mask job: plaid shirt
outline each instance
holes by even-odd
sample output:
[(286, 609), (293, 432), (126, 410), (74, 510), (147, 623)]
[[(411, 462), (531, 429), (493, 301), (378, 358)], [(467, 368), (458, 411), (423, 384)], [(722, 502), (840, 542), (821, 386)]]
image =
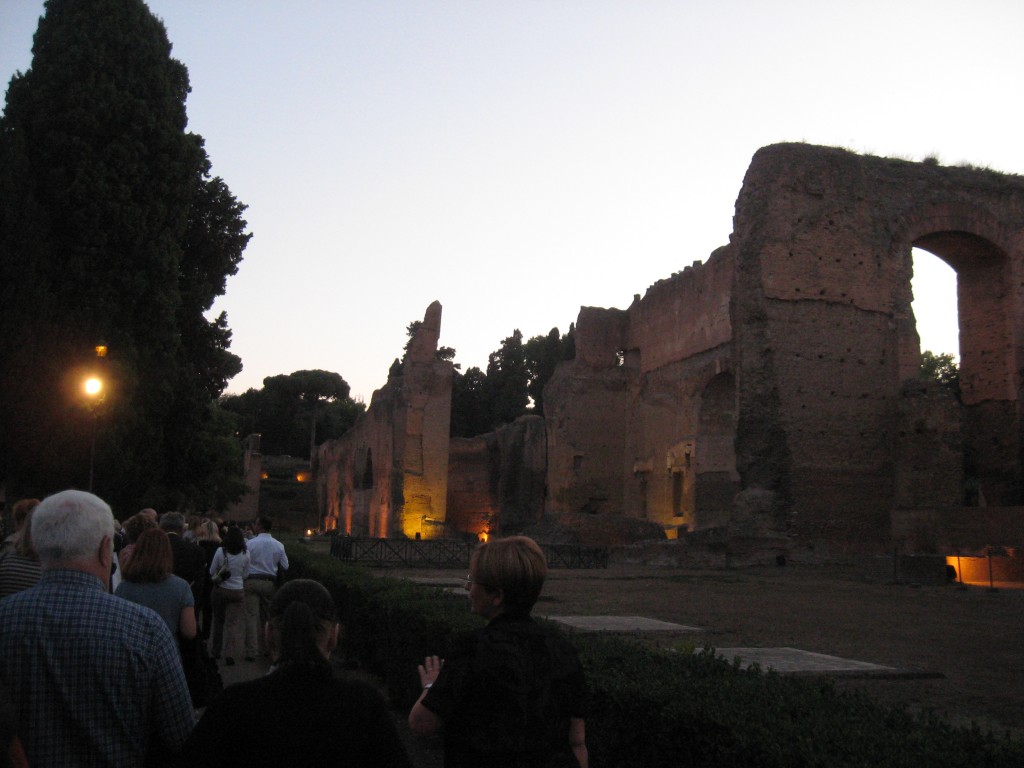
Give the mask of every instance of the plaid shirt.
[(177, 750), (189, 735), (195, 721), (176, 643), (166, 625), (155, 612), (107, 593), (98, 578), (75, 570), (45, 570), (38, 585), (0, 601), (0, 677), (18, 709), (22, 740), (31, 766), (141, 766), (150, 747)]

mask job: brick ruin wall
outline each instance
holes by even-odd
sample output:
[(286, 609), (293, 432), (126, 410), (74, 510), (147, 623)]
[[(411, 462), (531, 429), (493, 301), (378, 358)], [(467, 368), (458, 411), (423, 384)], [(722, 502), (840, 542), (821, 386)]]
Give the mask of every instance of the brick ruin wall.
[[(705, 264), (698, 263), (650, 287), (642, 299), (638, 295), (628, 310), (582, 308), (576, 324), (576, 360), (561, 365), (545, 390), (548, 443), (548, 511), (627, 516), (655, 521), (671, 532), (681, 526), (698, 527), (697, 489), (705, 488), (706, 510), (727, 508), (737, 487), (732, 447), (734, 413), (725, 432), (718, 430), (697, 443), (703, 427), (714, 426), (721, 398), (702, 409), (706, 388), (719, 376), (731, 382), (729, 297), (733, 266), (730, 249), (722, 248)], [(725, 399), (725, 411), (733, 414), (731, 390)]]
[[(788, 512), (788, 531), (806, 538), (883, 542), (890, 536), (890, 514), (896, 505), (923, 494), (936, 508), (960, 505), (958, 489), (936, 482), (918, 467), (927, 449), (903, 453), (915, 417), (901, 418), (901, 383), (916, 377), (920, 351), (910, 305), (911, 247), (931, 247), (958, 269), (965, 413), (965, 447), (980, 482), (1003, 500), (1019, 503), (1020, 432), (1017, 397), (1022, 323), (1021, 267), (1024, 260), (1024, 181), (988, 172), (858, 156), (845, 151), (799, 145), (780, 145), (759, 150), (747, 174), (737, 205), (733, 241), (737, 260), (733, 304), (735, 364), (739, 371), (737, 460), (743, 484), (776, 492)], [(910, 491), (912, 484), (933, 486), (931, 492)]]
[(445, 535), (448, 474), (452, 363), (436, 359), (441, 320), (441, 305), (436, 301), (428, 307), (422, 325), (411, 340), (405, 356), (384, 387), (374, 393), (367, 410), (350, 430), (338, 440), (328, 441), (319, 447), (316, 477), (318, 501), (326, 530), (336, 529), (354, 536), (388, 537), (401, 536), (430, 538)]
[[(467, 534), (520, 528), (540, 519), (561, 518), (579, 529), (615, 530), (614, 519), (645, 522), (666, 532), (725, 528), (746, 537), (783, 535), (806, 541), (825, 539), (876, 548), (907, 532), (896, 520), (914, 519), (915, 538), (928, 539), (923, 521), (952, 520), (949, 510), (961, 508), (964, 484), (977, 483), (979, 497), (994, 505), (1021, 505), (1021, 425), (1018, 398), (1024, 349), (1024, 180), (985, 171), (858, 156), (842, 150), (802, 145), (774, 145), (756, 153), (738, 197), (731, 240), (707, 259), (651, 286), (626, 309), (582, 308), (575, 326), (576, 359), (561, 364), (545, 389), (544, 426), (448, 443), (445, 420), (450, 412), (450, 371), (435, 370), (437, 334), (424, 341), (403, 381), (389, 383), (351, 434), (321, 450), (320, 494), (332, 520), (375, 535), (408, 534), (427, 520)], [(921, 353), (911, 308), (911, 249), (925, 247), (958, 270), (963, 405), (915, 382)], [(373, 451), (373, 488), (359, 486), (361, 455)]]

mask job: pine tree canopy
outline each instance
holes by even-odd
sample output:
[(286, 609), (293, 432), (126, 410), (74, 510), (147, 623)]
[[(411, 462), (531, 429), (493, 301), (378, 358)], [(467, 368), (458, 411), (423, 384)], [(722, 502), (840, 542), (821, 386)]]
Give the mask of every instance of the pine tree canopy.
[[(48, 0), (34, 39), (31, 68), (11, 78), (0, 123), (0, 351), (0, 475), (10, 499), (88, 485), (90, 464), (94, 464), (94, 490), (113, 504), (117, 515), (128, 515), (145, 506), (200, 509), (222, 507), (240, 492), (240, 461), (230, 416), (217, 412), (216, 400), (242, 364), (229, 350), (231, 334), (224, 314), (210, 321), (205, 315), (238, 267), (248, 240), (244, 210), (222, 179), (213, 176), (202, 138), (187, 131), (186, 98), (190, 89), (186, 66), (173, 58), (165, 28), (141, 0)], [(101, 396), (90, 402), (80, 389), (84, 376), (93, 371), (105, 382)], [(110, 350), (104, 359), (93, 350), (101, 343)]]

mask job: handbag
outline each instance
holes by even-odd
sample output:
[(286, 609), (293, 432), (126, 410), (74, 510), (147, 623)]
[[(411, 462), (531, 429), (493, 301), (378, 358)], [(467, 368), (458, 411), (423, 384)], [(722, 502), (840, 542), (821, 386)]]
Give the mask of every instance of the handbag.
[(224, 560), (221, 566), (215, 574), (211, 578), (211, 582), (216, 585), (222, 584), (231, 577), (231, 573), (229, 561), (227, 553), (224, 551)]

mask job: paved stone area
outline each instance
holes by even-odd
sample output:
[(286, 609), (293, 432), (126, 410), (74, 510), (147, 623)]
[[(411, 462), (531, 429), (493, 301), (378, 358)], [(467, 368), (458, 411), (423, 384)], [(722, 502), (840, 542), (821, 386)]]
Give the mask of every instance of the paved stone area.
[[(738, 656), (744, 668), (754, 664), (781, 674), (824, 675), (854, 677), (942, 677), (937, 673), (915, 672), (869, 662), (854, 660), (787, 647), (761, 648), (748, 647), (744, 648), (716, 648), (716, 652), (731, 661)], [(704, 631), (701, 627), (663, 621), (640, 616), (595, 616), (547, 615), (546, 618), (576, 631), (623, 633), (690, 633)], [(464, 593), (464, 580), (450, 577), (417, 577), (411, 580), (421, 584), (445, 588), (457, 593)]]
[(893, 667), (843, 658), (786, 647), (777, 648), (715, 648), (716, 653), (731, 661), (738, 657), (743, 669), (757, 663), (762, 669), (769, 669), (781, 674), (821, 674), (851, 676), (865, 676), (898, 677), (911, 676), (920, 677), (922, 673), (913, 673)]
[(623, 633), (634, 632), (698, 632), (703, 630), (699, 627), (679, 624), (637, 616), (562, 616), (551, 615), (543, 617), (576, 630), (595, 632), (619, 632)]
[[(788, 647), (760, 648), (749, 647), (745, 648), (715, 648), (716, 652), (730, 661), (738, 657), (743, 668), (756, 664), (766, 670), (772, 670), (780, 674), (800, 674), (804, 675), (823, 674), (834, 676), (859, 677), (942, 677), (936, 673), (914, 672), (893, 667), (806, 651)], [(656, 632), (701, 632), (700, 627), (677, 624), (638, 616), (561, 616), (551, 615), (546, 618), (578, 631), (625, 633)]]

